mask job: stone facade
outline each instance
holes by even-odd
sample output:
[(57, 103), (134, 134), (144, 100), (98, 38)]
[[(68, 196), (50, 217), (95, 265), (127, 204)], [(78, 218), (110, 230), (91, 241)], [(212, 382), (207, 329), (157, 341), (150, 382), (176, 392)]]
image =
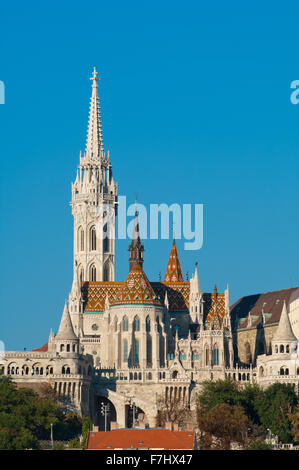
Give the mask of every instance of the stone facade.
[[(299, 289), (295, 288), (277, 292), (244, 297), (229, 308), (229, 289), (207, 293), (201, 291), (197, 266), (190, 281), (184, 281), (175, 239), (173, 242), (163, 282), (150, 282), (143, 269), (143, 245), (140, 239), (137, 208), (129, 252), (128, 275), (124, 281), (115, 281), (114, 219), (117, 214), (117, 184), (113, 181), (110, 156), (104, 153), (98, 97), (97, 74), (95, 69), (92, 76), (92, 90), (86, 150), (79, 163), (76, 179), (72, 186), (72, 211), (74, 219), (74, 249), (73, 282), (68, 301), (64, 307), (60, 327), (56, 335), (51, 332), (47, 343), (41, 348), (28, 352), (7, 352), (1, 368), (3, 373), (11, 376), (16, 383), (29, 386), (45, 382), (51, 383), (59, 395), (67, 400), (82, 414), (91, 416), (94, 424), (103, 429), (102, 405), (109, 405), (108, 426), (132, 427), (137, 416), (143, 416), (145, 425), (154, 426), (160, 399), (173, 399), (188, 407), (194, 407), (194, 399), (204, 380), (230, 378), (244, 384), (255, 381), (266, 385), (283, 377), (276, 372), (287, 369), (293, 383), (298, 383), (297, 352), (297, 339), (286, 338), (283, 344), (289, 348), (287, 353), (273, 353), (277, 328), (281, 316), (285, 325), (290, 316), (290, 327), (298, 336), (299, 300)], [(287, 360), (296, 361), (291, 367)]]

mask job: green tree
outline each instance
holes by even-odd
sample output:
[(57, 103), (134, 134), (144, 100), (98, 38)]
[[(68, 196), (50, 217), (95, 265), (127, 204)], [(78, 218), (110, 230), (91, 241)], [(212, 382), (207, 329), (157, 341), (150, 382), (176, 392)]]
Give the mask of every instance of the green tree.
[(246, 443), (247, 435), (248, 419), (245, 414), (242, 407), (225, 403), (221, 403), (206, 411), (202, 408), (198, 408), (198, 427), (200, 432), (199, 445), (199, 449), (213, 449), (230, 450), (233, 443), (237, 443), (242, 446)]
[(245, 450), (273, 450), (272, 446), (271, 445), (266, 443), (264, 440), (259, 439), (254, 441), (253, 441), (245, 447)]
[(198, 399), (201, 407), (204, 411), (208, 411), (217, 405), (225, 403), (231, 405), (241, 405), (242, 401), (242, 394), (237, 383), (234, 381), (227, 379), (228, 380), (207, 381), (203, 382), (202, 386), (201, 391), (198, 396)]
[(90, 418), (88, 417), (83, 417), (82, 422), (82, 435), (83, 439), (82, 440), (82, 448), (85, 449), (86, 449), (89, 432), (92, 430), (92, 422)]
[(297, 404), (296, 408), (293, 412), (289, 413), (289, 417), (291, 424), (291, 431), (293, 438), (295, 442), (299, 442), (299, 404)]
[(39, 439), (49, 439), (51, 423), (54, 425), (54, 439), (66, 440), (74, 438), (81, 432), (82, 422), (81, 417), (73, 413), (67, 413), (64, 408), (57, 400), (48, 386), (43, 387), (37, 394), (32, 389), (26, 388), (17, 388), (10, 378), (5, 376), (0, 376), (0, 449), (25, 449), (30, 448), (35, 449), (39, 448)]
[(284, 443), (291, 442), (292, 440), (292, 426), (290, 418), (290, 413), (293, 413), (298, 403), (298, 398), (291, 385), (287, 384), (275, 383), (270, 386), (257, 396), (254, 403), (255, 409), (264, 428), (270, 429), (273, 434), (278, 436), (279, 440)]
[(80, 448), (80, 442), (78, 438), (77, 437), (72, 439), (69, 442), (68, 447), (71, 448)]

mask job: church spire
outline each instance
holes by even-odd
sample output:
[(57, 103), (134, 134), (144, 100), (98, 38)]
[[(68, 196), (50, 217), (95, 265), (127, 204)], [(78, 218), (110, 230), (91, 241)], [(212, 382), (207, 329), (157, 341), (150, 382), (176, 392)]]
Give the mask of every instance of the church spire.
[(90, 79), (92, 82), (92, 94), (90, 102), (89, 120), (87, 137), (86, 150), (86, 154), (87, 158), (101, 158), (103, 151), (102, 126), (101, 124), (100, 109), (98, 93), (98, 85), (97, 83), (99, 79), (98, 74), (95, 67), (94, 68), (93, 73)]
[(180, 262), (178, 253), (175, 241), (173, 238), (173, 242), (166, 271), (164, 279), (164, 282), (183, 282), (184, 280)]
[(141, 242), (139, 230), (138, 214), (137, 207), (137, 201), (136, 203), (135, 216), (134, 221), (134, 225), (132, 237), (132, 240), (129, 246), (129, 262), (130, 272), (132, 268), (132, 267), (138, 265), (143, 266), (143, 255), (144, 247), (142, 243)]

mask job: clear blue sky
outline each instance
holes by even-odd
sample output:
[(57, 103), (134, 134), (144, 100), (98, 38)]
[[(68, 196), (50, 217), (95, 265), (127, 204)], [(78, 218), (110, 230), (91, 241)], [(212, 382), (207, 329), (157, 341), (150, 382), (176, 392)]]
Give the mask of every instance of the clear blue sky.
[[(5, 84), (6, 105), (0, 105), (1, 203), (0, 245), (1, 249), (0, 336), (8, 350), (39, 347), (46, 341), (51, 327), (57, 331), (65, 299), (71, 287), (73, 234), (70, 198), (80, 151), (85, 149), (92, 66), (96, 66), (101, 77), (100, 90), (105, 148), (110, 150), (115, 179), (119, 182), (119, 192), (133, 202), (136, 191), (141, 203), (204, 203), (204, 246), (199, 252), (183, 251), (183, 242), (177, 242), (184, 274), (191, 273), (197, 260), (202, 290), (211, 291), (216, 283), (220, 291), (229, 283), (231, 304), (241, 296), (299, 285), (298, 237), (299, 107), (290, 103), (290, 82), (299, 78), (298, 2), (184, 1), (121, 1), (53, 2), (6, 2), (1, 5), (0, 28), (0, 78)], [(145, 271), (151, 280), (158, 280), (160, 270), (164, 274), (171, 245), (171, 241), (146, 241), (145, 246)], [(128, 271), (127, 240), (117, 243), (117, 279), (123, 280)]]

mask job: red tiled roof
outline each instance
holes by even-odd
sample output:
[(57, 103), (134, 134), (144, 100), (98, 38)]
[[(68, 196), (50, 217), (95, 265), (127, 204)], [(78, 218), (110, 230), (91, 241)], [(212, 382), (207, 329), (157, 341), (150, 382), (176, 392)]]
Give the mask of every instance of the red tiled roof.
[(128, 449), (175, 449), (180, 450), (189, 449), (193, 449), (194, 445), (194, 431), (172, 431), (164, 429), (120, 429), (110, 431), (90, 432), (89, 435), (87, 448), (91, 450)]
[(45, 343), (42, 347), (34, 349), (32, 349), (32, 351), (36, 351), (47, 352), (48, 350), (48, 343), (49, 342)]

